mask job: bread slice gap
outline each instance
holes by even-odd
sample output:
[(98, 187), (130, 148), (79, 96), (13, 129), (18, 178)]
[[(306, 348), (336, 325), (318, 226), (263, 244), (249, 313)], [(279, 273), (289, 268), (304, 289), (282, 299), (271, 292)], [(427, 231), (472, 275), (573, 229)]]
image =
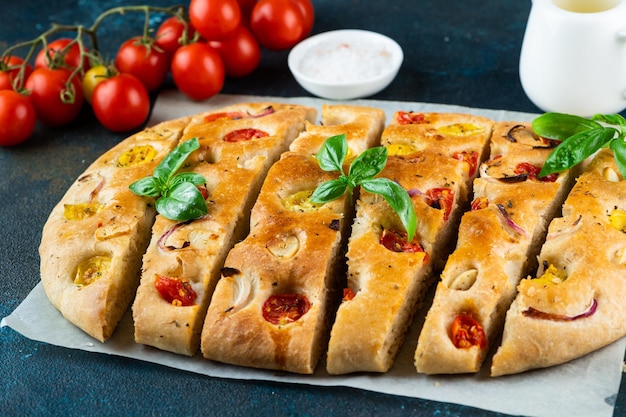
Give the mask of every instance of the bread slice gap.
[[(248, 230), (249, 214), (267, 172), (271, 166), (305, 127), (305, 122), (315, 120), (318, 111), (310, 107), (266, 102), (238, 104), (193, 116), (180, 142), (197, 138), (201, 148), (191, 154), (181, 171), (202, 175), (207, 182), (200, 187), (206, 197), (208, 212), (206, 216), (190, 221), (174, 221), (158, 215), (152, 231), (151, 242), (144, 256), (141, 281), (132, 307), (136, 342), (180, 354), (191, 356), (198, 352), (202, 326), (208, 305), (226, 255), (235, 243), (244, 237)], [(171, 296), (172, 291), (183, 295)]]
[(563, 206), (563, 216), (556, 218), (551, 222), (546, 240), (541, 249), (538, 271), (519, 283), (519, 292), (507, 313), (501, 344), (493, 357), (490, 374), (494, 377), (562, 364), (604, 347), (626, 335), (626, 302), (626, 286), (624, 281), (626, 276), (626, 183), (618, 170), (610, 150), (604, 149), (599, 152), (578, 179)]
[(382, 197), (361, 191), (347, 252), (348, 280), (344, 298), (338, 310), (331, 334), (327, 356), (327, 369), (330, 374), (342, 374), (356, 372), (386, 372), (391, 368), (413, 318), (434, 278), (432, 271), (442, 264), (448, 252), (448, 245), (455, 233), (459, 218), (469, 198), (469, 187), (486, 150), (494, 123), (490, 119), (460, 114), (416, 113), (398, 111), (383, 133), (381, 142), (387, 149), (390, 156), (381, 176), (393, 180), (406, 189), (411, 197), (418, 220), (416, 237), (410, 243), (397, 215)]
[(479, 371), (492, 343), (501, 331), (505, 313), (515, 296), (517, 283), (536, 266), (536, 257), (545, 236), (549, 221), (557, 214), (575, 176), (572, 172), (564, 172), (549, 178), (538, 178), (537, 174), (552, 149), (552, 144), (534, 135), (530, 125), (511, 122), (497, 122), (491, 139), (489, 160), (480, 165), (480, 176), (474, 180), (472, 208), (463, 215), (459, 228), (456, 248), (448, 258), (436, 288), (435, 295), (419, 337), (414, 359), (417, 372), (429, 374), (475, 373)]
[(324, 181), (338, 177), (338, 173), (323, 172), (314, 156), (328, 137), (346, 133), (350, 156), (354, 156), (378, 142), (386, 118), (381, 110), (363, 106), (325, 105), (322, 109), (322, 125), (308, 124), (306, 129), (269, 171), (250, 217), (250, 233), (229, 252), (207, 313), (202, 332), (201, 351), (206, 359), (238, 365), (307, 374), (313, 372), (326, 345), (329, 323), (334, 313), (334, 302), (343, 274), (345, 241), (352, 217), (353, 202), (349, 194), (323, 205), (312, 203), (309, 198), (315, 188)]

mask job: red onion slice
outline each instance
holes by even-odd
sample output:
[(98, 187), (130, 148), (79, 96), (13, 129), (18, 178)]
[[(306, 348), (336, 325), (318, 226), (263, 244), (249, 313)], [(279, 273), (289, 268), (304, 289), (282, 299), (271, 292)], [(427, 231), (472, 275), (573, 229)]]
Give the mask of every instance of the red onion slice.
[(598, 303), (596, 299), (594, 298), (589, 308), (585, 311), (579, 314), (574, 316), (570, 316), (552, 313), (544, 312), (535, 308), (531, 306), (526, 310), (522, 312), (523, 316), (528, 317), (547, 320), (558, 321), (572, 321), (592, 316), (597, 311)]
[(517, 233), (525, 237), (527, 237), (525, 230), (515, 223), (510, 217), (508, 213), (502, 204), (496, 204), (496, 206), (503, 220), (507, 226), (508, 226)]

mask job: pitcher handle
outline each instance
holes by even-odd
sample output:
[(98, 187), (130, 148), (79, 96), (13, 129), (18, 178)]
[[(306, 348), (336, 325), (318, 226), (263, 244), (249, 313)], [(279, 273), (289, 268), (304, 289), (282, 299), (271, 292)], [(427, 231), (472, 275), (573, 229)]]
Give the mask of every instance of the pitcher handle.
[(625, 42), (626, 40), (626, 27), (625, 27), (621, 29), (617, 32), (617, 39), (620, 41)]

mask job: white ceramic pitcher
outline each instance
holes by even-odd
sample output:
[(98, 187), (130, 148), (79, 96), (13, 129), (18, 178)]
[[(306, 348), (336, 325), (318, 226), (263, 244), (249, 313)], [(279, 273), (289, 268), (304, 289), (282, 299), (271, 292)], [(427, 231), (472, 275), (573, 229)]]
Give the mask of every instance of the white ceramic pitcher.
[(626, 0), (533, 0), (521, 50), (520, 63), (520, 79), (524, 90), (531, 101), (543, 111), (553, 111), (588, 116), (598, 113), (618, 113), (626, 108)]

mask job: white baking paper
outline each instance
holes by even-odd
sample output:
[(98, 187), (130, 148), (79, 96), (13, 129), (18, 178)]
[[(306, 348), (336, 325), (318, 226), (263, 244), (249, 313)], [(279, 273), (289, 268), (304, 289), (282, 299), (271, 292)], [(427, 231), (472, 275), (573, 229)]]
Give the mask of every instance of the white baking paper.
[[(621, 379), (626, 339), (622, 339), (613, 344), (577, 360), (556, 367), (528, 372), (524, 374), (493, 378), (488, 375), (488, 363), (483, 367), (484, 371), (475, 375), (424, 376), (416, 373), (413, 361), (420, 323), (413, 326), (393, 368), (386, 374), (358, 374), (343, 376), (331, 376), (326, 373), (323, 357), (314, 375), (298, 375), (238, 367), (207, 361), (199, 354), (192, 358), (161, 351), (134, 343), (132, 316), (128, 312), (111, 339), (105, 343), (100, 343), (66, 321), (47, 299), (40, 282), (12, 314), (2, 319), (0, 326), (9, 326), (27, 338), (69, 348), (133, 358), (210, 376), (234, 379), (279, 381), (289, 383), (328, 386), (345, 386), (389, 394), (461, 404), (502, 413), (541, 417), (612, 417)], [(305, 97), (291, 98), (220, 95), (204, 102), (192, 102), (175, 91), (166, 91), (159, 96), (150, 119), (150, 125), (163, 121), (245, 101), (273, 101), (299, 103), (313, 106), (321, 110), (321, 105), (329, 101)], [(374, 106), (385, 110), (388, 120), (396, 110), (460, 112), (482, 115), (498, 120), (530, 121), (535, 115), (522, 113), (423, 103), (359, 100), (349, 103)]]

